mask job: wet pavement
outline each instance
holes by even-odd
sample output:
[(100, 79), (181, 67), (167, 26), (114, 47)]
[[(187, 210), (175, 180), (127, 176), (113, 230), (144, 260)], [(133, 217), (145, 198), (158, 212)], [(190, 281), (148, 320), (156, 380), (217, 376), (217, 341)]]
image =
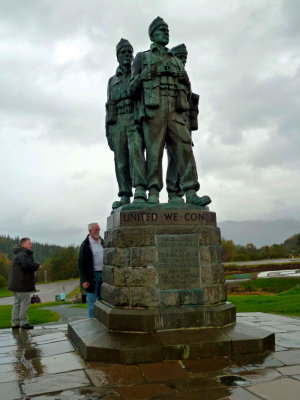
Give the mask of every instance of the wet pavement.
[(7, 400), (95, 400), (99, 399), (110, 400), (200, 400), (298, 400), (300, 396), (300, 319), (261, 313), (241, 313), (237, 315), (239, 321), (249, 325), (249, 329), (253, 327), (260, 327), (276, 333), (276, 351), (268, 354), (247, 355), (232, 357), (178, 361), (170, 361), (132, 365), (110, 364), (95, 362), (86, 363), (80, 356), (67, 337), (67, 324), (36, 326), (33, 331), (4, 329), (0, 331), (0, 399)]

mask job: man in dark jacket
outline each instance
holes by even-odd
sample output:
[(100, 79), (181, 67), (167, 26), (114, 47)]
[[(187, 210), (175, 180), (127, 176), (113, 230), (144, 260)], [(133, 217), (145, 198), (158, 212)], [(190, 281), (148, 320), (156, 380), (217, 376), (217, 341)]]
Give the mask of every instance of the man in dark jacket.
[(13, 258), (9, 281), (8, 289), (14, 292), (14, 301), (12, 313), (12, 328), (15, 329), (21, 328), (28, 329), (33, 329), (33, 326), (29, 323), (28, 316), (28, 308), (31, 302), (31, 292), (36, 292), (35, 283), (35, 278), (34, 273), (40, 268), (40, 264), (34, 261), (33, 257), (32, 244), (31, 240), (28, 238), (22, 238), (20, 241), (20, 245), (14, 249), (15, 257)]
[(88, 310), (89, 319), (94, 317), (94, 305), (97, 299), (100, 300), (100, 294), (102, 282), (103, 258), (103, 248), (104, 242), (100, 235), (100, 227), (98, 223), (90, 223), (88, 226), (89, 233), (86, 238), (81, 244), (78, 259), (78, 267), (81, 285), (87, 294)]

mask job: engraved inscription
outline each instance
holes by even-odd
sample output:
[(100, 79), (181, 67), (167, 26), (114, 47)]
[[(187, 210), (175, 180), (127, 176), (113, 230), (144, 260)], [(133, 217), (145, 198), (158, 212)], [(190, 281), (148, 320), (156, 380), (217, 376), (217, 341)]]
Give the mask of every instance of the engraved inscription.
[(215, 213), (206, 211), (185, 210), (175, 211), (156, 210), (154, 211), (122, 211), (121, 213), (108, 217), (108, 223), (109, 229), (119, 226), (140, 225), (209, 225), (216, 226), (216, 217)]
[(198, 236), (193, 234), (169, 235), (165, 235), (156, 235), (156, 243), (158, 255), (158, 263), (157, 267), (159, 288), (162, 290), (173, 289), (194, 289), (199, 287), (200, 283), (199, 254), (199, 245)]

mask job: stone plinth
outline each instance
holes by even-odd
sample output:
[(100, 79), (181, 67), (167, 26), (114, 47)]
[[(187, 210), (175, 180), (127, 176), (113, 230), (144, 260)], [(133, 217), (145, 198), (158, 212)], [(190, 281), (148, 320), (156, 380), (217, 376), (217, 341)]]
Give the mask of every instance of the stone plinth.
[(246, 324), (238, 323), (222, 328), (197, 328), (155, 331), (142, 333), (110, 331), (95, 318), (70, 322), (68, 328), (69, 337), (80, 352), (83, 358), (88, 361), (100, 361), (110, 363), (132, 364), (170, 360), (191, 359), (224, 356), (234, 356), (240, 354), (264, 353), (269, 350), (274, 350), (275, 334), (259, 328), (253, 328)]
[(250, 329), (242, 324), (236, 324), (236, 314), (234, 305), (226, 301), (226, 293), (221, 255), (221, 235), (216, 223), (216, 213), (197, 208), (191, 209), (186, 205), (178, 209), (166, 209), (163, 204), (155, 208), (148, 207), (144, 210), (128, 209), (109, 216), (105, 236), (103, 282), (101, 294), (102, 299), (95, 304), (95, 318), (68, 323), (69, 334), (74, 344), (86, 360), (130, 364), (165, 360), (198, 358), (262, 352), (273, 349), (275, 336), (261, 329)]
[(108, 219), (108, 229), (105, 235), (103, 282), (101, 295), (103, 300), (95, 305), (95, 315), (109, 330), (128, 331), (151, 331), (197, 327), (220, 327), (233, 323), (235, 319), (235, 307), (226, 301), (226, 293), (221, 254), (221, 241), (220, 232), (216, 225), (216, 217), (215, 213), (199, 209), (192, 209), (186, 208), (168, 210), (157, 208), (146, 210), (127, 210), (111, 215)]

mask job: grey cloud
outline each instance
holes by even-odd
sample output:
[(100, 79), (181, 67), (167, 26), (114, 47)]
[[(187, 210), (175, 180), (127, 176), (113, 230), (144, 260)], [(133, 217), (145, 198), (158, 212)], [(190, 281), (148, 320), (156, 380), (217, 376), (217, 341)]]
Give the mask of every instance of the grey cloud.
[[(58, 243), (77, 243), (85, 234), (85, 223), (98, 217), (103, 226), (117, 192), (112, 155), (108, 147), (99, 146), (99, 154), (92, 148), (96, 144), (105, 143), (104, 120), (107, 81), (115, 72), (117, 65), (115, 46), (122, 36), (132, 41), (135, 53), (149, 48), (148, 25), (158, 14), (170, 24), (170, 47), (184, 41), (188, 47), (189, 55), (187, 67), (194, 91), (200, 94), (199, 131), (193, 134), (200, 181), (203, 189), (214, 197), (213, 209), (219, 213), (219, 218), (252, 218), (282, 214), (283, 201), (279, 191), (286, 191), (290, 198), (284, 198), (286, 215), (299, 211), (297, 171), (299, 167), (299, 69), (298, 48), (300, 30), (298, 1), (266, 1), (242, 2), (238, 0), (184, 1), (154, 0), (150, 1), (66, 0), (61, 1), (45, 0), (10, 1), (4, 0), (1, 4), (0, 104), (2, 127), (7, 149), (19, 141), (31, 140), (35, 151), (54, 153), (38, 172), (34, 171), (32, 184), (36, 193), (31, 197), (27, 194), (20, 201), (19, 187), (24, 159), (14, 152), (15, 164), (4, 165), (2, 175), (8, 177), (13, 174), (14, 189), (0, 199), (7, 214), (0, 219), (1, 226), (9, 233), (33, 234), (36, 240), (49, 240)], [(55, 57), (58, 44), (67, 46), (74, 44), (80, 47), (80, 55), (60, 62)], [(87, 148), (91, 150), (105, 176), (99, 175), (88, 163), (79, 172), (77, 157), (87, 160)], [(55, 169), (55, 180), (51, 174), (51, 161), (57, 157), (60, 169)], [(75, 156), (69, 161), (68, 172), (64, 171), (64, 156), (69, 152)], [(49, 201), (46, 208), (41, 206), (40, 190)], [(30, 164), (25, 175), (30, 176)], [(63, 150), (55, 150), (54, 143)], [(30, 145), (26, 145), (26, 151), (30, 152)], [(231, 206), (237, 201), (239, 208)], [(285, 64), (287, 58), (291, 63)]]

